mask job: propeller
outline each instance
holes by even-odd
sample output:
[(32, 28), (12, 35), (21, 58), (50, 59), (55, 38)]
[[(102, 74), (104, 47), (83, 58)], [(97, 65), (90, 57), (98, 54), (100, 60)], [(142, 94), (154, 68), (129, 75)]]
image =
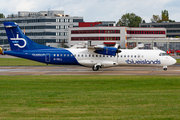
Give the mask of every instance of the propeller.
[(121, 53), (122, 51), (118, 49), (120, 49), (120, 45), (117, 46), (116, 54), (117, 58), (117, 63), (118, 61), (118, 53)]
[(0, 54), (4, 53), (3, 52), (2, 48), (0, 46)]

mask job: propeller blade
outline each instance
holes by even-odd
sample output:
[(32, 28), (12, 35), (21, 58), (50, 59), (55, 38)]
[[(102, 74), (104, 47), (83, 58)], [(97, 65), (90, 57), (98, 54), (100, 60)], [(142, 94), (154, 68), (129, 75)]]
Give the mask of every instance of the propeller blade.
[(118, 49), (117, 48), (116, 53), (118, 53), (122, 52), (122, 51)]

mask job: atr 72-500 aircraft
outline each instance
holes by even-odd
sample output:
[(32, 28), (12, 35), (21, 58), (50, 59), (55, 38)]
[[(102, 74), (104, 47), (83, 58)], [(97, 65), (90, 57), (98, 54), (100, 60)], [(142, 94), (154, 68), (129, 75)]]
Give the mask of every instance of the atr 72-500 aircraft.
[(118, 66), (124, 65), (141, 66), (162, 66), (164, 70), (167, 70), (167, 66), (172, 65), (176, 63), (175, 59), (167, 55), (165, 51), (159, 50), (144, 50), (140, 49), (136, 50), (132, 49), (131, 50), (125, 49), (118, 49), (118, 47), (109, 47), (101, 46), (87, 47), (82, 49), (78, 49), (68, 48), (70, 49), (56, 48), (50, 47), (38, 44), (34, 42), (29, 38), (23, 34), (23, 33), (17, 24), (13, 22), (4, 22), (4, 25), (9, 42), (11, 49), (11, 51), (2, 51), (2, 49), (0, 49), (0, 51), (4, 54), (10, 55), (23, 58), (32, 60), (48, 64), (69, 65), (80, 65), (88, 67), (92, 67), (93, 70), (96, 71), (100, 68)]

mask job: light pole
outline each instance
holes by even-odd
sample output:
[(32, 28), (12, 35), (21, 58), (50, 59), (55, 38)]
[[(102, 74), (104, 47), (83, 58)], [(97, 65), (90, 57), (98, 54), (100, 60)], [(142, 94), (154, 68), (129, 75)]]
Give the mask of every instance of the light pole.
[(24, 36), (25, 34), (25, 24), (27, 24), (26, 18), (24, 22), (23, 20), (24, 26)]

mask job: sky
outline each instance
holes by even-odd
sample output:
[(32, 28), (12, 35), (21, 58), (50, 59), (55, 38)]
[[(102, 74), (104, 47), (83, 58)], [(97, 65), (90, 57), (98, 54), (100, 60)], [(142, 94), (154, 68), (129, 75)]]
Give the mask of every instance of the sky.
[(83, 17), (85, 22), (106, 21), (119, 21), (123, 14), (130, 13), (134, 13), (138, 16), (139, 16), (148, 23), (149, 22), (151, 22), (151, 19), (153, 15), (161, 15), (161, 11), (164, 10), (168, 10), (169, 14), (169, 19), (177, 21), (175, 22), (180, 22), (180, 13), (179, 0), (7, 0), (0, 0), (0, 4), (1, 2), (0, 13), (2, 13), (6, 16), (12, 14), (17, 14), (19, 10), (20, 11), (25, 11), (36, 12), (40, 11), (57, 10), (63, 10), (66, 15)]

